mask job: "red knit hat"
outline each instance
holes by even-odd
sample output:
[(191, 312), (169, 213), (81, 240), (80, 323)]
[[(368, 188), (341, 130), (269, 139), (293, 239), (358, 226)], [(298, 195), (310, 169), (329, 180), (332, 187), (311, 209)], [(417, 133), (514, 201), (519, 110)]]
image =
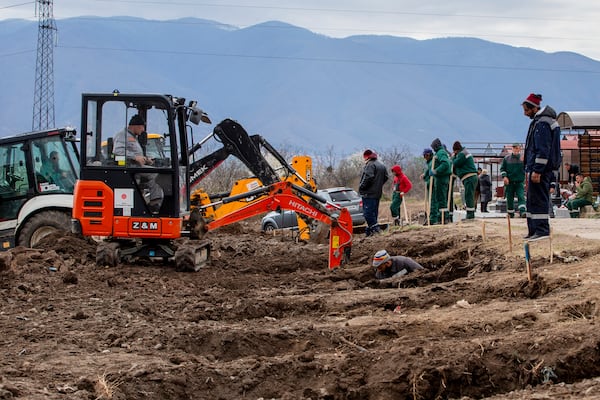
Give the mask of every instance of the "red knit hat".
[(539, 94), (530, 93), (527, 98), (523, 101), (523, 105), (524, 104), (526, 103), (539, 108), (542, 100), (542, 96), (543, 95)]
[(368, 149), (363, 152), (363, 157), (365, 160), (372, 159), (377, 159), (377, 154), (373, 151), (369, 149)]
[(398, 175), (400, 175), (402, 172), (402, 170), (400, 166), (398, 165), (394, 165), (391, 169), (391, 171)]

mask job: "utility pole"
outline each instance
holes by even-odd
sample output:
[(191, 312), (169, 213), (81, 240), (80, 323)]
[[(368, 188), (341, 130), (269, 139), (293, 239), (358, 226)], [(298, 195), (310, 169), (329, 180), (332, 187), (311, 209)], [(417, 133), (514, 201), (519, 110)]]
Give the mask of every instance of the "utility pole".
[(38, 33), (37, 54), (34, 95), (32, 131), (54, 127), (55, 122), (54, 107), (54, 85), (53, 62), (54, 33), (57, 29), (53, 17), (53, 0), (36, 0), (36, 7), (39, 18)]

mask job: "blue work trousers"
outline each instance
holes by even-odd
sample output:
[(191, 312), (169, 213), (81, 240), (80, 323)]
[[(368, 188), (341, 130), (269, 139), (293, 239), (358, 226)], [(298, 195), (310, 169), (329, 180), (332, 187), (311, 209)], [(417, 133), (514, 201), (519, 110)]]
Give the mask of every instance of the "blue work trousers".
[(363, 214), (367, 224), (366, 233), (368, 237), (371, 233), (379, 231), (378, 220), (378, 213), (380, 198), (368, 198), (362, 197), (363, 205)]
[(528, 234), (531, 236), (535, 234), (545, 236), (549, 235), (550, 231), (549, 222), (549, 197), (550, 183), (553, 178), (552, 171), (548, 171), (541, 174), (540, 184), (531, 182), (531, 174), (528, 174), (527, 197), (526, 201)]

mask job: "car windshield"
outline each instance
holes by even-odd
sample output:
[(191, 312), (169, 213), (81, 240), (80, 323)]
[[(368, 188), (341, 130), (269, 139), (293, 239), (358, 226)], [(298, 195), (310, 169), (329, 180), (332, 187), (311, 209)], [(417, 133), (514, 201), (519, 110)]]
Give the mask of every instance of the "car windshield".
[(353, 190), (340, 190), (342, 191), (337, 191), (329, 193), (333, 202), (351, 201), (359, 198), (358, 194)]

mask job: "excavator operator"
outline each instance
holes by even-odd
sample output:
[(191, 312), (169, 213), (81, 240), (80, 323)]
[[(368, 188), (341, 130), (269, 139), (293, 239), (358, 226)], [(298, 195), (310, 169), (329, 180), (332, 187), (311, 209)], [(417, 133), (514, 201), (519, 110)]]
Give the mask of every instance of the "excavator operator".
[[(113, 152), (116, 158), (118, 157), (125, 158), (126, 165), (133, 166), (151, 167), (153, 164), (153, 160), (145, 156), (141, 145), (138, 138), (145, 130), (145, 122), (142, 116), (136, 113), (130, 120), (127, 129), (123, 129), (115, 135)], [(144, 198), (150, 211), (154, 214), (158, 214), (163, 202), (164, 192), (161, 186), (156, 181), (157, 173), (141, 173), (135, 175), (140, 186), (144, 191)]]

